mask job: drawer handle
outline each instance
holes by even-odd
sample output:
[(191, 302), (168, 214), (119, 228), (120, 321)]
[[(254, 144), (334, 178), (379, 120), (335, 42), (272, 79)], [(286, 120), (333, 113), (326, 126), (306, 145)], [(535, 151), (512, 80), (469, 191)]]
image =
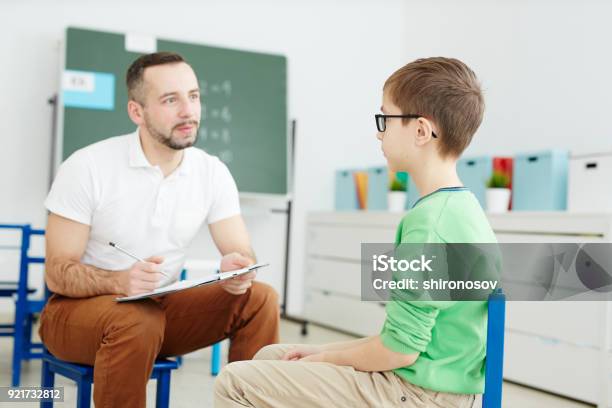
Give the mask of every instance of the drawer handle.
[(530, 156), (532, 157), (528, 157), (528, 161), (531, 162), (535, 162), (539, 159), (538, 158), (537, 156)]
[(471, 161), (467, 161), (466, 164), (468, 166), (473, 166), (477, 163), (473, 160), (469, 160)]
[(597, 163), (595, 162), (589, 162), (591, 163), (587, 163), (586, 166), (587, 169), (593, 169), (597, 168)]

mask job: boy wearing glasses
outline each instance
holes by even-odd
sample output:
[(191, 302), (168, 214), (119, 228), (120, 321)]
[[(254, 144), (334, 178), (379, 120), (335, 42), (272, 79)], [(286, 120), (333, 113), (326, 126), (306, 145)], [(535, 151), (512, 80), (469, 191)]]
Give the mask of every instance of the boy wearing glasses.
[[(217, 379), (215, 386), (215, 401), (217, 407), (331, 407), (416, 407), (471, 408), (484, 389), (484, 369), (487, 310), (486, 302), (390, 301), (386, 307), (386, 318), (380, 334), (351, 341), (321, 345), (273, 345), (262, 348), (251, 361), (234, 362), (226, 366)], [(390, 170), (409, 172), (422, 196), (407, 213), (398, 228), (396, 243), (480, 243), (497, 242), (477, 198), (463, 186), (456, 172), (456, 161), (471, 141), (482, 120), (484, 109), (484, 102), (479, 83), (473, 71), (459, 60), (446, 58), (429, 58), (414, 61), (396, 71), (386, 82), (383, 89), (382, 114), (376, 115), (377, 135)]]

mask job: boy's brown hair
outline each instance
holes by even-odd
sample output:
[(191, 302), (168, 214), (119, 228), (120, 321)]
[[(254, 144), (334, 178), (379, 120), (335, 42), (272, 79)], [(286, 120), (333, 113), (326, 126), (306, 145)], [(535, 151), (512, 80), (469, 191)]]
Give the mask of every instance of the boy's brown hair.
[(172, 52), (156, 52), (158, 53), (145, 54), (136, 59), (129, 67), (126, 74), (126, 83), (128, 94), (128, 99), (133, 100), (141, 104), (144, 104), (144, 90), (142, 89), (144, 72), (146, 68), (153, 66), (176, 63), (185, 62), (184, 58), (179, 54)]
[[(393, 73), (384, 84), (383, 91), (387, 93), (393, 103), (400, 108), (403, 114), (417, 114), (434, 121), (439, 129), (438, 137), (440, 154), (444, 157), (449, 156), (459, 157), (471, 141), (474, 134), (482, 122), (485, 105), (479, 82), (474, 72), (464, 63), (456, 59), (440, 57), (415, 60)], [(404, 118), (405, 123), (409, 120)]]

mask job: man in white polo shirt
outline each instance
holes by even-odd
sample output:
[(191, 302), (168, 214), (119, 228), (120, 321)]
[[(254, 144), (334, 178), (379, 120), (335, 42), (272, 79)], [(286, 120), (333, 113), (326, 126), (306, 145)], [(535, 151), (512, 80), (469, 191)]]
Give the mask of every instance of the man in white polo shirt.
[[(220, 270), (225, 271), (244, 267), (256, 262), (240, 211), (237, 188), (228, 168), (215, 157), (193, 146), (197, 137), (201, 106), (198, 81), (193, 70), (178, 54), (162, 52), (139, 57), (127, 71), (128, 115), (138, 127), (135, 133), (107, 139), (77, 151), (62, 164), (45, 203), (49, 212), (46, 239), (46, 282), (53, 295), (42, 313), (40, 335), (49, 351), (60, 359), (94, 366), (94, 400), (97, 406), (120, 407), (145, 407), (145, 388), (156, 357), (185, 354), (227, 338), (231, 339), (229, 361), (249, 359), (263, 346), (277, 342), (279, 315), (277, 295), (270, 286), (254, 281), (255, 272), (222, 283), (196, 288), (159, 298), (118, 304), (114, 301), (117, 295), (133, 295), (149, 291), (168, 281), (177, 279), (184, 263), (186, 250), (203, 222), (207, 223), (215, 244), (223, 256)], [(137, 262), (107, 244), (112, 241), (147, 261)]]

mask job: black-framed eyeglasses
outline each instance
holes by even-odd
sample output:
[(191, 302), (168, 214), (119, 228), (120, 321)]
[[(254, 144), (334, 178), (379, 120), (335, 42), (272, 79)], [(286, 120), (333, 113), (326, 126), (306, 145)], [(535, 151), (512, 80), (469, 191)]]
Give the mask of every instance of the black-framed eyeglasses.
[[(375, 114), (375, 120), (378, 132), (384, 132), (386, 129), (386, 118), (397, 118), (412, 119), (416, 119), (422, 117), (422, 115), (411, 114), (399, 115), (391, 115), (379, 114)], [(432, 137), (437, 138), (438, 136), (432, 131)]]

